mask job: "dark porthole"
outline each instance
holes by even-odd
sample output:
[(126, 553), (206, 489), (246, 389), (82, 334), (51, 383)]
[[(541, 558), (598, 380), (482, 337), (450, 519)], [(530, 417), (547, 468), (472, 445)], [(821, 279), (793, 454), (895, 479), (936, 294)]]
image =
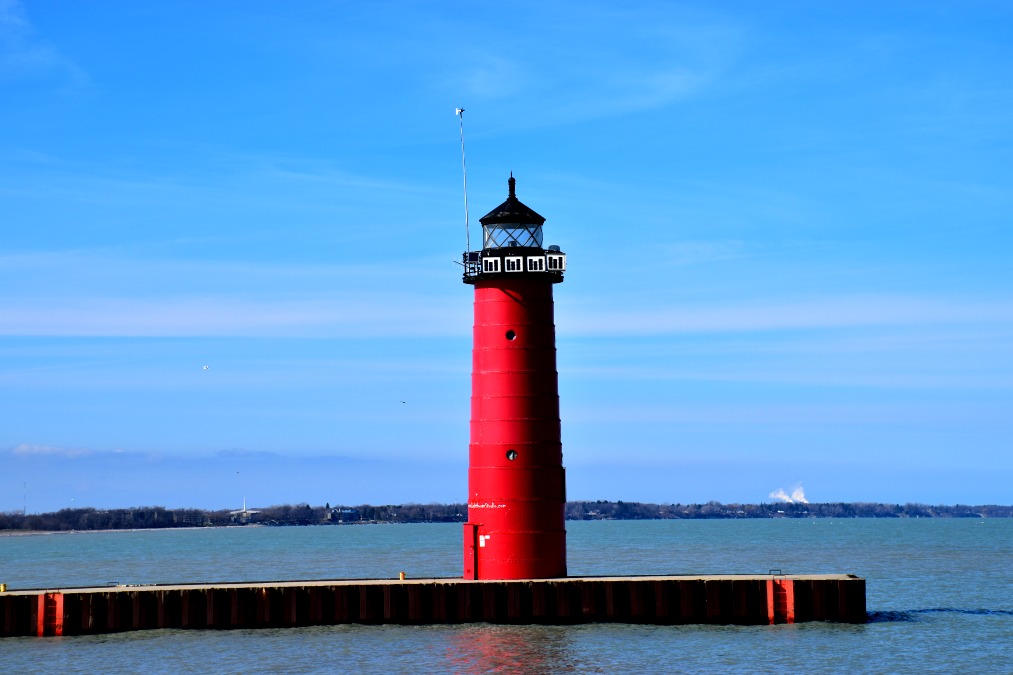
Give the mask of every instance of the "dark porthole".
[(516, 333), (512, 330), (508, 330), (505, 335), (507, 340), (513, 341), (516, 337)]
[(506, 455), (507, 459), (511, 461), (515, 460), (517, 456), (517, 452), (512, 449), (507, 451)]

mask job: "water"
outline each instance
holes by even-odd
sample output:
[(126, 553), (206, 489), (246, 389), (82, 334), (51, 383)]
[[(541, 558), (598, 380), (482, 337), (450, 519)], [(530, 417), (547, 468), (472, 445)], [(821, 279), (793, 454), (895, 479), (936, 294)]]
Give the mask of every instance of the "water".
[[(867, 578), (870, 622), (859, 626), (815, 623), (786, 626), (641, 626), (608, 624), (580, 626), (343, 626), (249, 631), (146, 631), (113, 635), (0, 640), (0, 668), (3, 672), (216, 673), (278, 672), (283, 673), (387, 672), (523, 673), (816, 672), (883, 673), (966, 672), (1013, 673), (1013, 520), (853, 520), (621, 521), (568, 523), (570, 575), (737, 573), (854, 573)], [(211, 529), (119, 532), (0, 537), (0, 580), (15, 588), (105, 584), (380, 577), (460, 575), (460, 524)]]

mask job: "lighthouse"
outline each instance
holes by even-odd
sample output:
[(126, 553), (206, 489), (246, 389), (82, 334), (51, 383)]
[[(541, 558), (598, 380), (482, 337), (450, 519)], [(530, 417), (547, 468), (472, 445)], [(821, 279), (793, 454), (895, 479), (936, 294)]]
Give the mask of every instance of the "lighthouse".
[(468, 486), (468, 520), (464, 525), (464, 579), (533, 579), (566, 577), (565, 472), (563, 467), (556, 362), (553, 285), (562, 282), (567, 258), (558, 246), (543, 247), (543, 218), (516, 198), (516, 181), (511, 173), (507, 200), (480, 219), (483, 231), (482, 250), (464, 253), (464, 283), (474, 286), (474, 331)]

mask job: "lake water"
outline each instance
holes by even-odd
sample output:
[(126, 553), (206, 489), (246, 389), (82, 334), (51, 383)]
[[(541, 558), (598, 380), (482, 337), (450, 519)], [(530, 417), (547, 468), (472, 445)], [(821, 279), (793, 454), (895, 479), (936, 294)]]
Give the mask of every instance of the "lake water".
[[(7, 673), (240, 673), (263, 672), (296, 673), (550, 673), (795, 672), (908, 673), (940, 672), (1013, 673), (1013, 519), (779, 520), (568, 522), (568, 562), (570, 575), (740, 573), (854, 573), (867, 579), (869, 622), (864, 625), (808, 624), (769, 626), (641, 626), (608, 624), (577, 626), (342, 626), (268, 630), (206, 631), (168, 630), (57, 638), (12, 638), (0, 640), (0, 671)], [(0, 581), (14, 588), (147, 583), (394, 577), (403, 570), (411, 577), (460, 576), (461, 528), (460, 524), (269, 527), (0, 536)]]

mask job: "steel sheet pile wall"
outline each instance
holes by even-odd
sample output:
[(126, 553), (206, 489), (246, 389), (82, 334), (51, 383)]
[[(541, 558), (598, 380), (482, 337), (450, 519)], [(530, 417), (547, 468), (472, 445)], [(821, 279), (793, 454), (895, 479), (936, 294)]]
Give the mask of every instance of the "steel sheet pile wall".
[[(611, 622), (661, 624), (711, 623), (724, 624), (759, 624), (810, 621), (865, 622), (865, 581), (855, 576), (821, 577), (625, 577), (506, 581), (429, 580), (321, 582), (158, 587), (121, 587), (0, 593), (1, 636), (90, 634), (161, 628), (221, 629), (284, 627), (349, 623), (380, 624), (490, 623), (553, 624)], [(791, 594), (777, 593), (777, 584), (790, 586)]]

